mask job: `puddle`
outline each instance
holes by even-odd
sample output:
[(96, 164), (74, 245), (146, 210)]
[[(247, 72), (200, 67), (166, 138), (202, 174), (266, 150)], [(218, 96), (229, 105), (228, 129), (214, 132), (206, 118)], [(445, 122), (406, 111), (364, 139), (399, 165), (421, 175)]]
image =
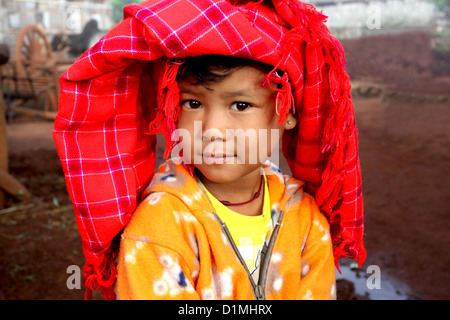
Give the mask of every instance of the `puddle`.
[(408, 286), (394, 279), (381, 270), (375, 265), (372, 270), (370, 266), (360, 269), (353, 268), (353, 265), (340, 265), (341, 274), (336, 270), (336, 280), (344, 279), (354, 284), (355, 294), (365, 297), (371, 300), (409, 300), (413, 296)]

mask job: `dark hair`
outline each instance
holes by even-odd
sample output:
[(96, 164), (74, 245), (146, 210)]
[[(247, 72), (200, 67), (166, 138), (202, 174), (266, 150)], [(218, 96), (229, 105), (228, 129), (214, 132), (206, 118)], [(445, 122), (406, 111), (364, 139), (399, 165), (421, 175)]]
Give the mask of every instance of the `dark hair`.
[[(233, 70), (248, 66), (255, 66), (268, 73), (274, 68), (271, 66), (251, 59), (220, 55), (204, 55), (202, 56), (190, 57), (186, 58), (183, 64), (180, 68), (177, 77), (177, 81), (186, 79), (191, 76), (200, 84), (206, 88), (206, 82), (219, 82), (229, 76)], [(220, 73), (213, 72), (212, 70), (218, 70)]]

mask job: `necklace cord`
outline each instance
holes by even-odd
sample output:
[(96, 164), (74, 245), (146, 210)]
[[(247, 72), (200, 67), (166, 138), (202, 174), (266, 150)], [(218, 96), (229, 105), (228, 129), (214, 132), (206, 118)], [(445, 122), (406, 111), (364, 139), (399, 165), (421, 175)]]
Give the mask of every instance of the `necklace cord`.
[(234, 203), (224, 200), (219, 200), (223, 205), (228, 206), (235, 206), (247, 204), (255, 200), (260, 196), (262, 188), (264, 177), (262, 176), (260, 183), (259, 189), (250, 200), (243, 202), (238, 203)]

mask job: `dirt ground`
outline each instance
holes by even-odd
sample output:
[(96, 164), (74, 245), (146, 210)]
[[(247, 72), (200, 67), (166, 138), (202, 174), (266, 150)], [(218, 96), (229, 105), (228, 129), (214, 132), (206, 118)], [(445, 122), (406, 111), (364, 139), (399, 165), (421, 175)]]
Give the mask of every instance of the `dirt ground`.
[[(343, 41), (347, 56), (347, 68), (353, 82), (353, 97), (358, 128), (365, 210), (365, 244), (368, 255), (362, 271), (370, 265), (379, 265), (382, 275), (388, 275), (410, 287), (409, 299), (450, 299), (450, 253), (449, 219), (450, 161), (450, 72), (445, 72), (445, 67), (450, 65), (450, 58), (442, 55), (436, 58), (429, 45), (429, 35), (421, 33), (413, 33)], [(9, 147), (10, 172), (24, 184), (33, 195), (31, 200), (23, 202), (11, 201), (6, 209), (0, 210), (0, 300), (33, 299), (83, 299), (83, 290), (69, 290), (65, 284), (68, 277), (67, 268), (71, 265), (83, 266), (84, 259), (70, 200), (68, 196), (63, 175), (51, 135), (52, 122), (18, 116), (7, 127)], [(352, 283), (339, 281), (338, 286), (338, 299), (365, 299), (353, 292)]]

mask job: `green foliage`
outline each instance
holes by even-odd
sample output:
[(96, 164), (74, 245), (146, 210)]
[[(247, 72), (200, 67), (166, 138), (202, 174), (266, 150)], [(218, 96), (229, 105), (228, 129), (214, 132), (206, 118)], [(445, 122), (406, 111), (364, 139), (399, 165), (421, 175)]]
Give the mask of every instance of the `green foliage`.
[[(113, 7), (113, 19), (114, 23), (116, 23), (120, 22), (123, 18), (123, 9), (126, 5), (134, 3), (139, 3), (143, 1), (135, 0), (110, 0), (111, 3)], [(443, 0), (446, 1), (448, 0)]]
[(450, 0), (432, 0), (432, 1), (436, 6), (438, 8), (441, 10), (446, 10), (450, 9)]

